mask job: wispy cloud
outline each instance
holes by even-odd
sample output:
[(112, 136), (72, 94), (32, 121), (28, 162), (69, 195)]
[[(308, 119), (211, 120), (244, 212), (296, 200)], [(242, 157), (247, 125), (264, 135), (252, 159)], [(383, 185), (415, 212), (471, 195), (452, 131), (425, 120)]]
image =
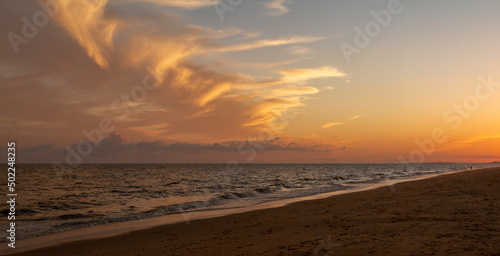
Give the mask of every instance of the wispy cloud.
[(108, 68), (108, 51), (113, 45), (113, 37), (116, 26), (116, 22), (104, 17), (107, 0), (95, 0), (91, 1), (61, 1), (59, 14), (55, 17), (59, 23), (86, 51), (89, 57), (93, 59), (97, 64), (103, 68)]
[(436, 150), (439, 151), (446, 151), (458, 149), (462, 148), (466, 148), (474, 146), (474, 144), (478, 143), (483, 142), (498, 140), (500, 139), (500, 134), (482, 134), (480, 135), (474, 136), (466, 138), (458, 139), (452, 140), (454, 139), (450, 139), (436, 145)]
[(362, 115), (355, 115), (357, 116), (353, 116), (343, 121), (339, 122), (331, 122), (324, 124), (321, 128), (325, 129), (328, 128), (335, 126), (346, 124), (347, 122), (359, 119), (360, 118), (364, 116)]
[(306, 55), (312, 52), (312, 49), (308, 47), (304, 46), (291, 46), (286, 49), (286, 50), (291, 53), (295, 55)]
[(308, 43), (320, 40), (323, 37), (318, 37), (296, 36), (291, 37), (279, 39), (269, 40), (268, 39), (264, 40), (259, 40), (254, 42), (236, 45), (225, 46), (214, 49), (216, 51), (224, 52), (235, 51), (242, 51), (255, 49), (265, 47), (286, 45), (304, 43)]
[(362, 115), (357, 115), (352, 117), (351, 117), (346, 120), (346, 121), (350, 121), (359, 119), (360, 118), (364, 116)]
[(329, 77), (343, 77), (347, 75), (337, 69), (330, 66), (324, 66), (324, 67), (313, 69), (289, 69), (280, 71), (283, 77), (281, 79), (283, 83), (302, 83), (312, 79), (322, 78)]
[(330, 122), (325, 124), (320, 128), (328, 128), (339, 125), (345, 124), (345, 122)]
[(452, 142), (455, 144), (471, 144), (484, 141), (500, 139), (500, 134), (484, 134), (480, 135), (464, 139)]
[(290, 0), (270, 0), (269, 2), (265, 3), (264, 4), (267, 9), (267, 14), (271, 16), (277, 16), (285, 14), (289, 12), (289, 10), (285, 5), (285, 4), (290, 2)]
[(282, 87), (275, 89), (271, 92), (273, 96), (293, 96), (300, 95), (315, 94), (319, 92), (320, 91), (316, 88), (312, 87)]
[[(304, 100), (307, 95), (318, 93), (318, 89), (308, 84), (312, 79), (341, 77), (345, 75), (333, 67), (282, 69), (289, 64), (300, 65), (298, 60), (276, 62), (275, 58), (265, 65), (249, 64), (266, 71), (269, 77), (261, 78), (241, 71), (223, 71), (212, 65), (196, 62), (198, 55), (215, 61), (219, 55), (274, 46), (281, 47), (311, 43), (323, 38), (299, 35), (270, 39), (256, 33), (249, 40), (250, 33), (237, 28), (217, 29), (196, 25), (186, 24), (176, 11), (169, 12), (169, 5), (185, 9), (202, 8), (218, 1), (138, 1), (133, 8), (119, 0), (61, 1), (59, 14), (47, 25), (34, 43), (16, 55), (11, 51), (2, 51), (2, 59), (0, 63), (0, 86), (9, 90), (9, 94), (0, 94), (1, 106), (22, 105), (0, 115), (0, 129), (3, 134), (15, 134), (24, 138), (33, 145), (54, 144), (59, 146), (83, 139), (81, 130), (98, 128), (102, 118), (111, 118), (117, 130), (136, 141), (141, 140), (153, 141), (159, 139), (165, 143), (209, 144), (220, 141), (238, 141), (258, 132), (286, 111), (292, 113), (305, 104)], [(142, 101), (133, 102), (131, 96), (132, 89), (139, 85), (147, 73), (146, 67), (150, 67), (160, 77), (159, 86), (147, 93)], [(9, 1), (6, 9), (18, 11), (22, 17), (24, 9), (38, 2)], [(1, 22), (0, 31), (10, 31), (13, 24)], [(124, 119), (122, 109), (131, 110)], [(47, 149), (52, 147), (46, 146), (30, 150)], [(167, 8), (157, 8), (162, 4)], [(118, 99), (118, 104), (110, 104)]]
[[(150, 2), (159, 4), (167, 6), (171, 6), (176, 7), (187, 9), (196, 9), (208, 6), (216, 5), (221, 1), (219, 0), (140, 0), (143, 2)], [(109, 2), (138, 2), (135, 0), (112, 0)]]

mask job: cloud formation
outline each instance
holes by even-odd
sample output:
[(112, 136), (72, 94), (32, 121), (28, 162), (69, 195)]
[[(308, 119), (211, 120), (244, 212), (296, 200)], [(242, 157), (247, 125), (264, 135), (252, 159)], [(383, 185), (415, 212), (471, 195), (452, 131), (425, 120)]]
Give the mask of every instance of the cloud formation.
[(55, 160), (59, 165), (70, 166), (83, 163), (106, 162), (140, 162), (147, 158), (149, 162), (161, 163), (176, 162), (191, 162), (194, 155), (200, 162), (225, 162), (236, 160), (244, 162), (250, 155), (254, 158), (261, 154), (274, 153), (272, 154), (319, 153), (330, 154), (335, 151), (344, 150), (344, 146), (329, 145), (310, 141), (303, 143), (303, 138), (293, 142), (290, 138), (275, 138), (259, 140), (225, 141), (204, 144), (200, 143), (166, 143), (162, 141), (142, 141), (135, 143), (130, 142), (121, 133), (114, 133), (96, 143), (88, 140), (84, 140), (63, 148), (58, 148), (51, 144), (42, 144), (22, 150), (21, 162), (31, 162), (35, 158), (41, 163), (51, 163)]
[(317, 41), (323, 38), (319, 37), (296, 36), (291, 37), (279, 39), (268, 40), (270, 39), (263, 40), (259, 40), (254, 42), (222, 47), (217, 48), (214, 50), (222, 52), (237, 51), (242, 51), (272, 46), (280, 46), (285, 45), (305, 43), (309, 43)]
[(339, 122), (331, 122), (324, 124), (321, 128), (325, 129), (328, 128), (335, 126), (346, 124), (347, 122), (359, 119), (360, 118), (364, 116), (362, 115), (355, 115), (357, 116), (353, 116), (343, 121)]
[(107, 0), (90, 0), (88, 1), (62, 1), (58, 2), (59, 6), (59, 13), (55, 16), (58, 24), (68, 32), (86, 51), (89, 57), (93, 59), (101, 68), (109, 68), (108, 57), (108, 52), (113, 46), (113, 36), (118, 22), (104, 17)]
[[(110, 119), (115, 130), (127, 135), (133, 141), (160, 141), (172, 149), (185, 145), (216, 150), (230, 147), (220, 141), (241, 141), (268, 126), (270, 122), (285, 113), (293, 113), (304, 104), (305, 97), (320, 92), (309, 82), (319, 78), (344, 77), (343, 73), (331, 66), (287, 69), (282, 67), (295, 62), (255, 66), (274, 75), (264, 78), (241, 72), (223, 71), (208, 63), (195, 61), (201, 56), (217, 60), (219, 55), (260, 50), (269, 47), (302, 46), (323, 38), (306, 35), (292, 35), (280, 38), (265, 38), (260, 35), (235, 28), (216, 29), (187, 23), (177, 13), (167, 11), (172, 7), (190, 10), (213, 5), (219, 1), (203, 0), (194, 1), (158, 0), (137, 1), (125, 0), (73, 0), (59, 2), (57, 13), (28, 44), (22, 45), (17, 55), (8, 44), (0, 46), (0, 86), (4, 92), (0, 96), (1, 108), (15, 104), (19, 107), (0, 112), (0, 131), (3, 139), (11, 136), (26, 139), (26, 153), (53, 152), (55, 147), (62, 148), (84, 138), (83, 131), (97, 129), (102, 119)], [(12, 31), (21, 35), (23, 24), (19, 17), (28, 16), (40, 9), (36, 1), (20, 1), (6, 0), (0, 14), (8, 21), (0, 25), (0, 33), (5, 34)], [(145, 90), (145, 83), (155, 82), (155, 86)]]
[(268, 2), (263, 4), (266, 6), (267, 10), (267, 14), (271, 16), (277, 16), (285, 14), (289, 12), (289, 10), (285, 5), (285, 3), (287, 3), (291, 0), (271, 0)]
[(306, 55), (312, 52), (313, 50), (311, 48), (304, 46), (291, 46), (286, 49), (286, 50), (291, 53), (295, 55)]
[[(177, 7), (187, 9), (197, 9), (202, 8), (208, 6), (212, 6), (217, 4), (221, 1), (217, 0), (188, 0), (190, 1), (182, 0), (143, 0), (141, 1), (148, 2), (157, 3), (163, 5)], [(116, 2), (136, 2), (133, 0), (113, 0)]]
[(495, 140), (500, 139), (500, 134), (480, 134), (482, 135), (475, 136), (468, 138), (452, 142), (455, 144), (472, 144), (484, 141)]
[(283, 77), (282, 78), (283, 83), (297, 83), (299, 84), (304, 83), (312, 79), (322, 78), (335, 77), (343, 77), (347, 75), (334, 68), (330, 66), (325, 66), (320, 68), (314, 69), (289, 69), (280, 71)]

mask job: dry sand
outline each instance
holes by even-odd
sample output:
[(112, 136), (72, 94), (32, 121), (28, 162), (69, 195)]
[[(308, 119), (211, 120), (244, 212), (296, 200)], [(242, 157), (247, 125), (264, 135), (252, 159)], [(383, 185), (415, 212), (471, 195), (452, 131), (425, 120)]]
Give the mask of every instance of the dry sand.
[(108, 256), (149, 255), (364, 255), (500, 255), (500, 168), (490, 168), (445, 175), (423, 180), (399, 183), (393, 186), (346, 194), (324, 199), (294, 203), (287, 206), (183, 223), (163, 226), (108, 238), (79, 241), (17, 254), (38, 256), (51, 255), (104, 255)]

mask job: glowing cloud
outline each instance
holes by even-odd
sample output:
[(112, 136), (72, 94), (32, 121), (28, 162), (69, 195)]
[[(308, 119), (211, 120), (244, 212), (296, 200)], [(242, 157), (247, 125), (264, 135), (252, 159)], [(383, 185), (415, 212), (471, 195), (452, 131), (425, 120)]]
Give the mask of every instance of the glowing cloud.
[(277, 16), (285, 14), (289, 12), (289, 10), (284, 4), (290, 1), (284, 0), (272, 0), (264, 4), (268, 10), (267, 14), (271, 16)]
[[(33, 112), (16, 109), (0, 117), (0, 129), (5, 134), (13, 133), (20, 134), (34, 145), (55, 144), (55, 147), (64, 147), (82, 139), (82, 134), (76, 131), (95, 128), (103, 118), (110, 118), (115, 128), (136, 142), (140, 140), (151, 141), (160, 140), (165, 143), (187, 143), (195, 145), (209, 145), (223, 141), (241, 141), (269, 126), (270, 122), (284, 115), (294, 114), (304, 103), (305, 96), (320, 92), (316, 87), (303, 85), (314, 78), (340, 77), (345, 75), (330, 66), (310, 69), (283, 69), (279, 67), (297, 63), (301, 60), (278, 61), (274, 60), (261, 63), (239, 63), (240, 71), (220, 71), (217, 67), (198, 60), (200, 56), (209, 61), (217, 60), (219, 55), (268, 47), (282, 47), (287, 53), (286, 46), (310, 43), (323, 38), (300, 35), (269, 39), (236, 28), (216, 29), (182, 23), (179, 17), (158, 9), (150, 3), (187, 9), (202, 8), (218, 1), (170, 1), (150, 0), (138, 2), (145, 8), (130, 8), (120, 0), (61, 1), (59, 14), (46, 29), (47, 37), (39, 36), (43, 43), (29, 45), (39, 52), (44, 52), (49, 45), (50, 59), (47, 54), (33, 56), (9, 56), (0, 65), (0, 77), (9, 78), (0, 81), (0, 85), (13, 89), (8, 95), (0, 95), (0, 100), (8, 105), (25, 96), (23, 103), (24, 109), (36, 109), (51, 114), (41, 117)], [(140, 93), (141, 83), (150, 70), (154, 71), (158, 86), (144, 93)], [(240, 68), (246, 64), (261, 70), (271, 71), (264, 78), (245, 73), (249, 68)], [(58, 134), (46, 142), (40, 134)], [(294, 138), (289, 138), (291, 144), (283, 149), (292, 150)], [(31, 95), (42, 98), (43, 102), (30, 99)], [(12, 1), (13, 6), (21, 6), (20, 1)], [(26, 65), (34, 70), (25, 74)], [(294, 50), (307, 51), (306, 46)], [(310, 148), (305, 144), (301, 148)], [(28, 87), (30, 94), (25, 94)]]
[(343, 77), (347, 75), (334, 68), (329, 66), (326, 66), (321, 68), (315, 69), (293, 69), (283, 70), (279, 72), (283, 75), (282, 79), (281, 79), (283, 83), (303, 83), (309, 80), (313, 79), (329, 77)]
[[(145, 2), (150, 2), (157, 3), (163, 5), (177, 7), (187, 9), (196, 9), (217, 4), (221, 1), (218, 0), (141, 0)], [(136, 2), (133, 0), (115, 0), (115, 2)]]
[(295, 55), (306, 55), (312, 52), (312, 49), (308, 47), (304, 46), (291, 46), (286, 49), (287, 51)]
[(225, 52), (234, 51), (242, 51), (254, 49), (271, 46), (276, 46), (294, 44), (304, 43), (308, 43), (316, 41), (322, 39), (322, 37), (311, 37), (297, 36), (293, 37), (273, 40), (260, 40), (255, 42), (243, 44), (229, 46), (221, 47), (215, 51)]
[(455, 144), (472, 144), (474, 143), (483, 141), (500, 139), (500, 134), (492, 134), (486, 135), (488, 134), (484, 134), (482, 135), (476, 136), (469, 138), (453, 142)]
[(322, 128), (328, 128), (339, 125), (345, 124), (345, 122), (329, 122), (322, 126)]
[(300, 95), (315, 94), (319, 92), (320, 91), (316, 88), (312, 87), (281, 87), (283, 88), (278, 88), (273, 90), (273, 96), (293, 96)]
[(321, 128), (325, 129), (328, 128), (335, 126), (341, 125), (345, 124), (350, 121), (356, 120), (362, 117), (364, 115), (357, 115), (352, 117), (351, 117), (345, 120), (346, 121), (338, 122), (331, 122), (324, 124)]
[(85, 49), (89, 57), (93, 59), (101, 68), (108, 68), (109, 64), (107, 60), (107, 56), (106, 51), (112, 47), (113, 43), (113, 36), (116, 26), (116, 22), (103, 18), (106, 5), (108, 1), (106, 0), (76, 0), (72, 1), (63, 1), (59, 2), (61, 8), (60, 12), (56, 17), (59, 25), (69, 32), (74, 39)]

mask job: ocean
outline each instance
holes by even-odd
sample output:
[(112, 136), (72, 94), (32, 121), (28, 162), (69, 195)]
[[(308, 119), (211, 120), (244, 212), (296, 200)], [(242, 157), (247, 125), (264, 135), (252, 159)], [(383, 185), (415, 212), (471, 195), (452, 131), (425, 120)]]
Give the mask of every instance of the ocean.
[[(162, 216), (172, 214), (183, 214), (195, 211), (248, 207), (267, 202), (314, 195), (328, 192), (352, 189), (360, 186), (380, 183), (389, 180), (401, 180), (429, 175), (470, 169), (471, 164), (442, 163), (428, 163), (415, 165), (387, 164), (254, 164), (240, 165), (210, 164), (83, 164), (67, 172), (62, 173), (52, 169), (52, 165), (16, 165), (16, 187), (18, 195), (16, 206), (16, 220), (17, 240), (112, 222), (118, 222)], [(2, 211), (1, 225), (7, 230), (8, 224), (7, 215), (9, 211), (5, 202)], [(493, 164), (473, 164), (474, 168), (498, 166)], [(6, 178), (2, 186), (7, 189)], [(6, 238), (2, 237), (2, 242), (6, 242)]]

